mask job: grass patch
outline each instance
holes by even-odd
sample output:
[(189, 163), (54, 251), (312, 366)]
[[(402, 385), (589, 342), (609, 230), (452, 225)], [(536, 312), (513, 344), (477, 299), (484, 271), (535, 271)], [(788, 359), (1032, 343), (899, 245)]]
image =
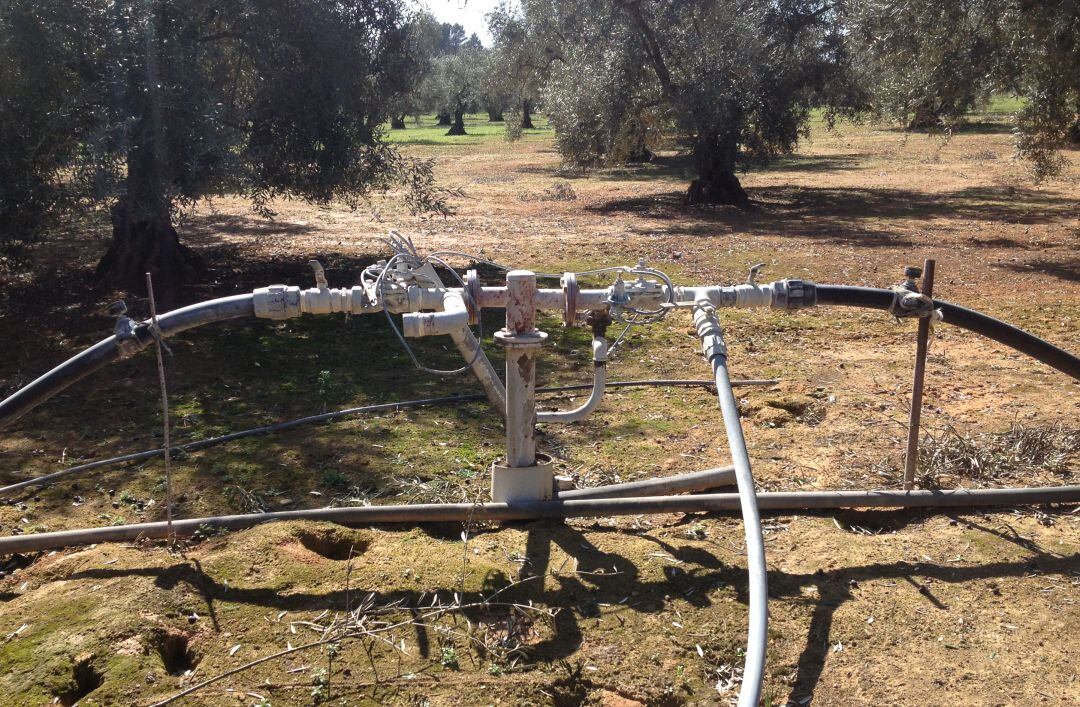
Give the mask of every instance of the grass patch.
[[(489, 144), (496, 146), (506, 142), (506, 130), (504, 121), (490, 122), (486, 114), (467, 114), (464, 119), (466, 135), (460, 136), (446, 136), (448, 127), (437, 125), (437, 116), (433, 115), (420, 116), (419, 121), (407, 120), (405, 129), (392, 130), (387, 127), (385, 134), (388, 142), (406, 145), (431, 146), (452, 146)], [(553, 132), (544, 116), (535, 116), (533, 120), (536, 129), (522, 130), (522, 139), (527, 141), (549, 139)]]

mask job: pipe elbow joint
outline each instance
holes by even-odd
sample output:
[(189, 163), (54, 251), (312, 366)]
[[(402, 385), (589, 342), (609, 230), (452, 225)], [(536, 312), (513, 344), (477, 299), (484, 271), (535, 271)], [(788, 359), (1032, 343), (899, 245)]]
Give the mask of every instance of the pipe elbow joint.
[(403, 335), (412, 338), (439, 335), (448, 335), (468, 326), (469, 316), (465, 303), (460, 292), (456, 291), (445, 291), (442, 300), (443, 311), (423, 313), (416, 312), (403, 314)]

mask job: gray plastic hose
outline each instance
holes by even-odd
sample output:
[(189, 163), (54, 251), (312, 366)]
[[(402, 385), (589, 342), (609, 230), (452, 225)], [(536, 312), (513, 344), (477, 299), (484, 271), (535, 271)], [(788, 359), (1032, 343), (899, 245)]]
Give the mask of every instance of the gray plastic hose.
[(557, 497), (561, 500), (578, 500), (582, 499), (660, 496), (694, 492), (732, 485), (735, 481), (734, 466), (717, 468), (665, 477), (596, 487), (559, 491)]
[(694, 323), (706, 356), (713, 368), (719, 402), (735, 472), (745, 537), (748, 570), (749, 624), (743, 675), (738, 702), (739, 707), (758, 707), (763, 682), (767, 639), (768, 614), (767, 575), (763, 537), (750, 462), (740, 422), (738, 409), (727, 371), (727, 353), (713, 304), (704, 304), (694, 308)]
[[(624, 515), (687, 513), (735, 513), (742, 507), (739, 493), (677, 496), (544, 501), (511, 504), (485, 503), (383, 505), (284, 511), (174, 520), (171, 532), (178, 537), (189, 537), (201, 529), (238, 530), (270, 522), (298, 520), (325, 521), (349, 526), (400, 523), (498, 521), (609, 517)], [(846, 508), (946, 508), (1058, 503), (1080, 503), (1080, 485), (1044, 488), (917, 491), (884, 490), (862, 491), (767, 492), (756, 494), (757, 508), (768, 511), (822, 510)], [(168, 537), (170, 531), (165, 521), (0, 537), (0, 555), (30, 552), (106, 542), (128, 542), (140, 539), (160, 539)]]

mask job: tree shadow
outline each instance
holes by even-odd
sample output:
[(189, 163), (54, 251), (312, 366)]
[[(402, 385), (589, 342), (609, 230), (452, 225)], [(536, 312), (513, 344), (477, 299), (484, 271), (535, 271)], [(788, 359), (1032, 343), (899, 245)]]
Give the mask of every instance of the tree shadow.
[(288, 221), (251, 214), (220, 213), (212, 212), (199, 212), (184, 220), (179, 226), (184, 242), (190, 245), (202, 246), (218, 244), (222, 236), (273, 237), (294, 236), (310, 234), (319, 231), (318, 227), (307, 222)]
[[(663, 580), (643, 581), (634, 563), (618, 554), (600, 550), (578, 529), (559, 523), (533, 522), (517, 525), (527, 531), (526, 555), (516, 581), (497, 572), (480, 592), (469, 592), (459, 598), (463, 604), (483, 604), (496, 591), (501, 600), (558, 608), (550, 638), (530, 646), (530, 659), (554, 662), (570, 658), (582, 645), (581, 619), (598, 618), (602, 611), (654, 613), (662, 611), (676, 596), (702, 609), (713, 605), (705, 589), (723, 585), (732, 588), (742, 604), (748, 601), (745, 570), (727, 565), (706, 549), (694, 546), (674, 546), (640, 531), (632, 535), (650, 540), (681, 563), (665, 572)], [(799, 573), (769, 570), (769, 599), (807, 602), (806, 589), (816, 590), (817, 596), (789, 700), (800, 705), (812, 700), (830, 650), (830, 635), (836, 610), (856, 597), (854, 591), (861, 583), (889, 578), (909, 583), (938, 611), (949, 607), (935, 595), (930, 585), (934, 582), (954, 584), (1001, 577), (1022, 577), (1035, 573), (1065, 575), (1077, 571), (1080, 554), (1062, 556), (1046, 552), (1037, 545), (1020, 544), (1031, 555), (1024, 559), (967, 566), (897, 561)], [(215, 580), (194, 563), (178, 562), (168, 567), (98, 568), (81, 570), (63, 578), (101, 580), (133, 576), (153, 577), (156, 586), (167, 591), (186, 583), (202, 596), (213, 616), (215, 602), (226, 601), (280, 610), (299, 611), (345, 610), (348, 597), (344, 588), (321, 592), (284, 592), (271, 587), (238, 587)], [(449, 585), (434, 590), (375, 592), (376, 605), (397, 604), (404, 610), (420, 611), (429, 604), (434, 592), (450, 597), (461, 588)], [(903, 511), (873, 511), (880, 521), (895, 527), (925, 514)], [(568, 560), (558, 567), (551, 567), (551, 548), (558, 547), (574, 562), (574, 572), (567, 571)], [(626, 530), (591, 527), (587, 531), (626, 534)], [(421, 626), (416, 640), (423, 646), (431, 645)], [(965, 521), (974, 530), (994, 532), (977, 524)], [(471, 618), (478, 619), (484, 611), (480, 607)], [(475, 538), (498, 530), (475, 532)]]
[[(646, 182), (668, 180), (691, 180), (695, 174), (691, 155), (682, 153), (655, 155), (648, 161), (609, 167), (568, 169), (563, 165), (528, 165), (515, 168), (515, 172), (525, 174), (537, 174), (559, 179), (588, 179), (598, 181), (617, 181)], [(867, 156), (857, 153), (847, 153), (828, 155), (806, 155), (795, 153), (774, 158), (767, 163), (755, 168), (756, 172), (811, 173), (856, 170)]]
[[(951, 128), (952, 134), (993, 135), (1012, 135), (1014, 131), (1014, 125), (1008, 121), (991, 119), (972, 119), (962, 120)], [(886, 132), (923, 136), (933, 138), (944, 138), (947, 134), (945, 130), (941, 129), (911, 128), (902, 125), (881, 126), (876, 129)]]
[(1036, 259), (1019, 262), (995, 263), (994, 266), (1006, 269), (1020, 274), (1039, 274), (1048, 275), (1058, 279), (1070, 282), (1080, 282), (1080, 258), (1073, 257), (1062, 261), (1054, 261), (1046, 259)]
[(897, 188), (777, 186), (748, 186), (747, 191), (755, 203), (755, 208), (743, 211), (732, 207), (687, 204), (681, 191), (607, 200), (585, 206), (586, 210), (604, 216), (627, 213), (663, 222), (668, 232), (692, 236), (714, 236), (722, 229), (789, 238), (809, 238), (823, 242), (868, 247), (911, 245), (909, 238), (897, 234), (895, 225), (887, 221), (922, 220), (942, 217), (976, 220), (1001, 220), (1022, 224), (1055, 224), (1075, 218), (1079, 207), (1074, 201), (1041, 191), (1012, 187), (973, 187), (940, 194)]

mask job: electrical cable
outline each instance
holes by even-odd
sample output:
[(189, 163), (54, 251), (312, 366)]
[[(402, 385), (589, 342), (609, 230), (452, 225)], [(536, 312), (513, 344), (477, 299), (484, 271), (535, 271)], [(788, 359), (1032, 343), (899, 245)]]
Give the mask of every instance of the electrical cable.
[[(279, 423), (234, 432), (219, 436), (172, 446), (172, 451), (193, 452), (244, 438), (275, 433), (308, 424), (334, 420), (366, 413), (403, 410), (426, 406), (445, 405), (486, 400), (486, 396), (482, 394), (465, 394), (362, 406), (303, 417)], [(163, 447), (89, 462), (5, 486), (0, 488), (0, 494), (9, 493), (27, 488), (48, 485), (63, 478), (79, 473), (130, 462), (140, 462), (159, 457), (165, 453)], [(635, 381), (616, 381), (606, 383), (606, 388), (642, 387), (712, 387), (715, 381), (703, 380), (676, 380), (654, 379)], [(556, 387), (537, 388), (536, 393), (554, 393), (590, 389), (594, 384), (576, 384)], [(771, 385), (777, 382), (773, 380), (747, 380), (732, 382), (737, 386), (745, 385), (752, 386)]]

